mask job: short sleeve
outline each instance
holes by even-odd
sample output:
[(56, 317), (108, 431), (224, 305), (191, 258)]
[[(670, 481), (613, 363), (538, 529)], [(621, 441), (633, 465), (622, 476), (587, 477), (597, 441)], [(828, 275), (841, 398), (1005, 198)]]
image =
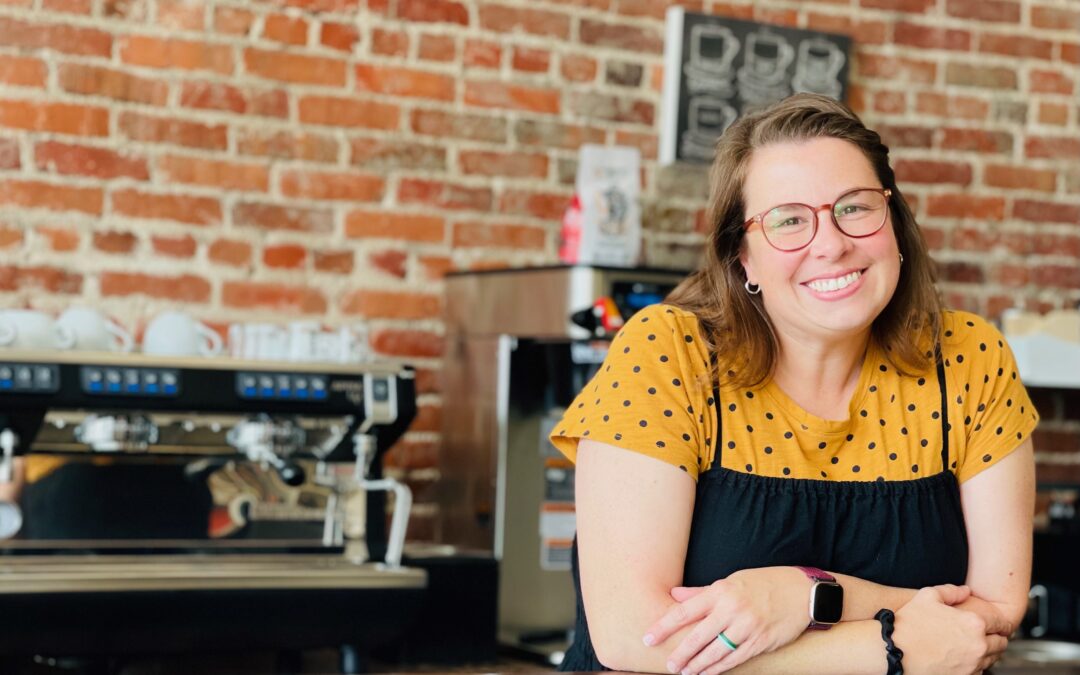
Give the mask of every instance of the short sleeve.
[(947, 364), (951, 369), (955, 368), (958, 378), (954, 384), (959, 390), (963, 418), (952, 422), (963, 424), (964, 444), (957, 457), (958, 465), (956, 472), (959, 481), (964, 482), (998, 462), (1014, 450), (1028, 438), (1037, 425), (1039, 417), (1019, 376), (1014, 356), (1000, 331), (981, 317), (965, 312), (946, 313), (944, 324), (943, 356), (952, 362)]
[(700, 340), (696, 318), (692, 314), (664, 305), (654, 305), (643, 309), (630, 318), (612, 342), (605, 360), (593, 378), (576, 397), (550, 436), (551, 443), (572, 461), (576, 460), (577, 443), (585, 438), (653, 457), (686, 471), (696, 480), (704, 450), (708, 446), (714, 421), (706, 351)]

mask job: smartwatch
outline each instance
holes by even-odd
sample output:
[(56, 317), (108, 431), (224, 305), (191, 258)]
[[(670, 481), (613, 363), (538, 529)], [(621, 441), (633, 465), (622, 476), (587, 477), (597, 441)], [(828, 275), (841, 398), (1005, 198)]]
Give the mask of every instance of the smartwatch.
[(843, 589), (833, 576), (817, 568), (799, 566), (798, 569), (802, 570), (813, 582), (810, 593), (809, 604), (809, 620), (808, 629), (824, 630), (841, 621), (843, 610)]

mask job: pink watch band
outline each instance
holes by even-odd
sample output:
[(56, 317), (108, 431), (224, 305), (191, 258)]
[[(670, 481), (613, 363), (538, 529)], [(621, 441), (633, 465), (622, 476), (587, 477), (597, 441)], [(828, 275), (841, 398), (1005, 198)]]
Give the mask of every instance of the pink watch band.
[(823, 581), (835, 583), (836, 578), (824, 571), (818, 568), (805, 566), (798, 566), (796, 567), (805, 573), (809, 578), (815, 581)]

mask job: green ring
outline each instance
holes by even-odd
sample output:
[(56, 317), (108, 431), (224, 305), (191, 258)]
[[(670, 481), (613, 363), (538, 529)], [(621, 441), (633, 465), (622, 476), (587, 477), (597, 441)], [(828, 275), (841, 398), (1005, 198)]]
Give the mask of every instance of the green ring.
[(738, 645), (736, 644), (721, 631), (717, 636), (717, 640), (722, 642), (726, 646), (733, 651), (737, 649)]

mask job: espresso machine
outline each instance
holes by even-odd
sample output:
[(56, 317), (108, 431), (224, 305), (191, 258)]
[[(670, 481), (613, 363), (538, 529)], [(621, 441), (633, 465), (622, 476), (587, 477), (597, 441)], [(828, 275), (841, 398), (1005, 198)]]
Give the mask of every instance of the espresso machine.
[[(0, 351), (0, 654), (57, 657), (209, 651), (290, 650), (340, 646), (342, 672), (360, 672), (366, 652), (406, 631), (425, 592), (426, 572), (400, 564), (412, 496), (405, 485), (383, 476), (381, 457), (416, 416), (414, 371), (401, 366), (288, 363), (104, 353)], [(389, 533), (387, 494), (394, 495)]]
[(497, 592), (489, 599), (497, 616), (497, 638), (501, 648), (557, 666), (571, 640), (576, 608), (571, 575), (571, 547), (575, 531), (573, 466), (546, 439), (567, 406), (600, 366), (619, 326), (641, 308), (662, 301), (687, 274), (681, 271), (576, 265), (454, 273), (446, 276), (446, 349), (443, 370), (443, 418), (436, 538), (439, 543), (460, 554), (485, 555), (497, 563)]

